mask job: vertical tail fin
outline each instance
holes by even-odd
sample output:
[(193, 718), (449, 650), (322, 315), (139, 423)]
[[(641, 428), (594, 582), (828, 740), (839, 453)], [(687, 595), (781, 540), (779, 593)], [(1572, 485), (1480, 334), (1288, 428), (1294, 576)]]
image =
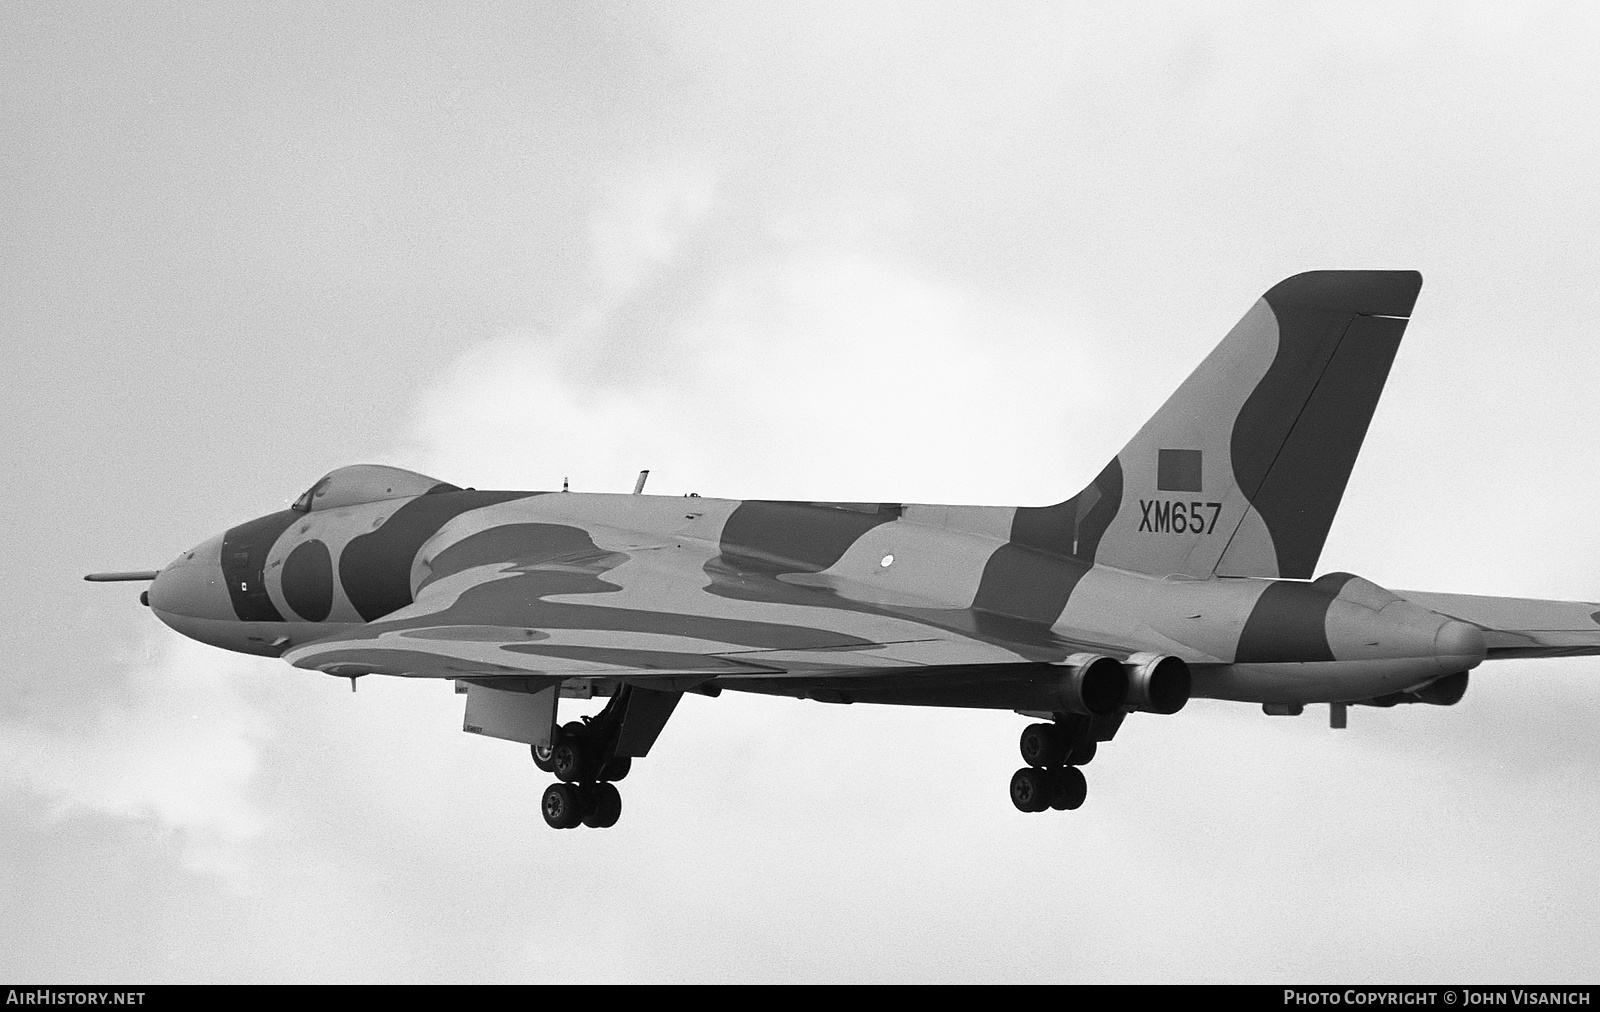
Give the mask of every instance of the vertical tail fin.
[(1261, 298), (1087, 489), (1062, 504), (1016, 511), (1012, 541), (1106, 565), (1148, 573), (1298, 578), (1311, 578), (1423, 280), (1411, 271), (1325, 271), (1300, 274), (1282, 281)]

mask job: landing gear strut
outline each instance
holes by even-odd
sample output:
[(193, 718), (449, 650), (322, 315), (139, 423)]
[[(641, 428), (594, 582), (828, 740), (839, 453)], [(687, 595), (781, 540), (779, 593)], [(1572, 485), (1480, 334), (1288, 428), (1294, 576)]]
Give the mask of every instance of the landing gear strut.
[(1079, 767), (1090, 762), (1096, 754), (1097, 744), (1091, 734), (1092, 728), (1087, 718), (1063, 719), (1059, 714), (1057, 723), (1036, 723), (1023, 730), (1019, 743), (1019, 750), (1027, 766), (1014, 772), (1010, 782), (1010, 796), (1015, 807), (1024, 812), (1041, 812), (1047, 809), (1062, 811), (1076, 809), (1084, 803), (1087, 790), (1086, 780)]
[(624, 779), (631, 770), (632, 757), (648, 750), (682, 694), (648, 690), (622, 685), (599, 715), (565, 724), (557, 730), (548, 746), (531, 745), (532, 759), (539, 770), (556, 775), (559, 782), (545, 788), (540, 809), (548, 826), (562, 830), (582, 825), (594, 828), (610, 828), (620, 819), (622, 801), (615, 782)]

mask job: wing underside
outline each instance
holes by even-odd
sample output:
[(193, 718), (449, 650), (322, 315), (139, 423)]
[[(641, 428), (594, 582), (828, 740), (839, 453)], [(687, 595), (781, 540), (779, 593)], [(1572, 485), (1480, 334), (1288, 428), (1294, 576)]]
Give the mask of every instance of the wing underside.
[(1030, 706), (1045, 698), (1061, 673), (1047, 663), (1086, 648), (1040, 626), (974, 614), (971, 609), (894, 609), (844, 598), (828, 587), (797, 586), (766, 575), (741, 574), (737, 593), (682, 592), (682, 568), (675, 579), (656, 580), (648, 571), (611, 584), (596, 558), (570, 558), (532, 562), (501, 562), (448, 574), (422, 587), (414, 604), (353, 630), (294, 647), (284, 657), (296, 666), (342, 676), (381, 674), (457, 679), (576, 679), (620, 681), (642, 686), (714, 684), (720, 687), (847, 701), (847, 697), (957, 705)]
[(396, 634), (362, 642), (335, 637), (294, 650), (289, 659), (298, 666), (344, 677), (374, 674), (464, 680), (476, 683), (542, 687), (553, 682), (624, 683), (646, 688), (681, 690), (702, 687), (806, 698), (838, 703), (865, 702), (1035, 710), (1058, 709), (1061, 669), (1051, 664), (1017, 658), (961, 663), (942, 662), (942, 657), (973, 653), (960, 644), (945, 644), (935, 639), (844, 650), (827, 650), (702, 654), (610, 646), (576, 647), (545, 643), (536, 651), (501, 629), (431, 627), (408, 638)]
[[(894, 699), (949, 697), (952, 705), (975, 705), (987, 685), (1003, 696), (1032, 697), (1037, 680), (1052, 678), (1047, 665), (1080, 650), (1114, 652), (1114, 646), (1062, 637), (1061, 630), (963, 608), (899, 608), (853, 599), (828, 587), (798, 585), (771, 574), (740, 573), (732, 590), (688, 584), (683, 567), (648, 568), (615, 583), (615, 553), (491, 563), (442, 573), (422, 587), (414, 604), (359, 628), (298, 646), (284, 656), (294, 665), (340, 675), (386, 674), (438, 678), (610, 679), (645, 684), (713, 682), (726, 687), (819, 698)], [(1401, 592), (1409, 601), (1483, 629), (1490, 658), (1549, 657), (1600, 654), (1600, 603), (1412, 592)]]

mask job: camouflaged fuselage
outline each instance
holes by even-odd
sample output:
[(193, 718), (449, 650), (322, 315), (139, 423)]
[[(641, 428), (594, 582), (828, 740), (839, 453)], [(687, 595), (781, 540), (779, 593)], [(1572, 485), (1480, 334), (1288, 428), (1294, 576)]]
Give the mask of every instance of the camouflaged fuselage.
[[(1079, 554), (1057, 552), (1027, 536), (1038, 517), (1028, 509), (907, 504), (840, 504), (596, 494), (448, 491), (304, 514), (286, 511), (236, 527), (173, 566), (151, 600), (163, 619), (186, 635), (229, 649), (272, 655), (333, 673), (383, 673), (454, 677), (526, 674), (582, 678), (706, 673), (721, 687), (830, 698), (985, 705), (984, 681), (994, 682), (993, 706), (1028, 706), (1028, 690), (991, 676), (955, 691), (933, 676), (919, 690), (917, 672), (1064, 660), (1085, 651), (1125, 656), (1144, 650), (1181, 656), (1195, 672), (1195, 694), (1276, 703), (1376, 696), (1470, 668), (1483, 658), (1482, 640), (1453, 629), (1452, 621), (1351, 576), (1334, 575), (1312, 583), (1242, 579), (1165, 579), (1094, 564), (1094, 529), (1078, 533)], [(185, 566), (203, 581), (212, 617), (185, 615), (171, 602)], [(902, 674), (886, 689), (879, 675)]]

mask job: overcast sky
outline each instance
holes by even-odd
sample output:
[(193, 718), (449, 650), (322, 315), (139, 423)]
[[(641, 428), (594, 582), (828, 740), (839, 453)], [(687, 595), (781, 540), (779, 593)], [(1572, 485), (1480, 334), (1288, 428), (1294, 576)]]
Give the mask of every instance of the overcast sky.
[(610, 832), (546, 830), (536, 808), (545, 782), (519, 745), (461, 734), (461, 701), (446, 684), (331, 678), (184, 642), (136, 604), (137, 585), (84, 585), (88, 570), (152, 568), (241, 520), (276, 510), (335, 465), (395, 462), (465, 486), (626, 491), (645, 466), (655, 493), (1037, 505), (1064, 499), (1086, 483), (1264, 290), (1286, 275), (1317, 268), (1419, 269), (1426, 285), (1320, 565), (1402, 588), (1593, 599), (1600, 595), (1599, 410), (1600, 18), (1593, 5), (1117, 4), (883, 4), (133, 5), (15, 2), (0, 7), (0, 464), (9, 510), (0, 593), (0, 978), (46, 981), (1592, 981), (1600, 976), (1600, 659), (1485, 665), (1458, 707), (1357, 708), (1337, 734), (1318, 707), (1297, 720), (1200, 700), (1175, 717), (1134, 716), (1089, 769), (1090, 800), (1079, 812), (1022, 816), (1006, 798), (1023, 719), (1009, 713), (842, 706), (757, 697), (690, 698), (623, 786), (623, 820)]

